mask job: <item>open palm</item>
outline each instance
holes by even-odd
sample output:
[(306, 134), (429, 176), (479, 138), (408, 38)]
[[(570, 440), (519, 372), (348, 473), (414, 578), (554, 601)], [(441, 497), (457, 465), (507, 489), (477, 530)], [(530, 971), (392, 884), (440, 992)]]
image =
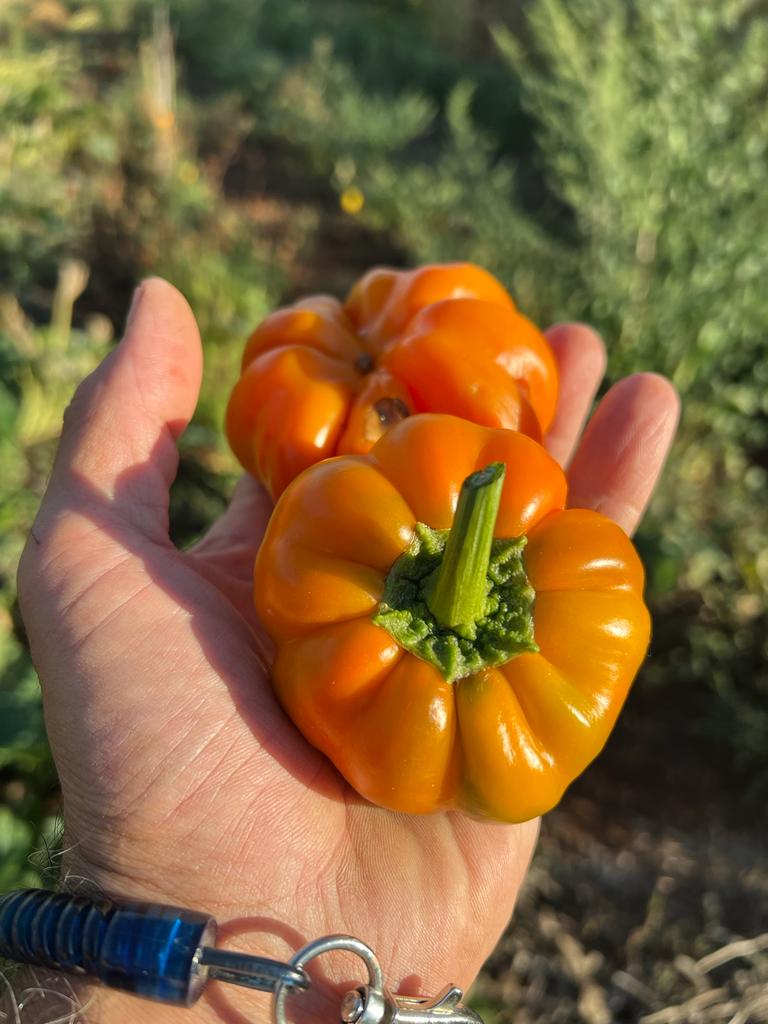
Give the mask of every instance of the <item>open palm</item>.
[[(258, 484), (241, 480), (229, 509), (194, 550), (178, 551), (168, 539), (168, 491), (177, 467), (176, 440), (194, 411), (202, 369), (199, 338), (192, 314), (180, 294), (159, 279), (142, 285), (123, 342), (79, 389), (67, 414), (54, 473), (19, 569), (21, 607), (43, 688), (47, 726), (62, 785), (69, 880), (82, 876), (114, 894), (206, 909), (224, 923), (223, 941), (236, 948), (286, 958), (299, 944), (339, 930), (357, 935), (377, 950), (392, 988), (434, 991), (448, 981), (470, 984), (508, 920), (535, 841), (537, 823), (507, 826), (473, 821), (459, 812), (422, 817), (395, 814), (367, 804), (355, 795), (324, 757), (309, 747), (278, 707), (268, 684), (269, 644), (254, 616), (250, 594), (253, 558), (269, 514), (269, 502)], [(562, 402), (547, 447), (570, 468), (571, 505), (598, 509), (632, 531), (653, 489), (675, 428), (678, 404), (670, 385), (650, 373), (625, 379), (605, 396), (576, 449), (577, 439), (604, 368), (603, 348), (591, 330), (572, 324), (548, 332), (560, 365)], [(267, 1012), (263, 995), (226, 992), (213, 984), (194, 1011), (164, 1010), (137, 1002), (122, 1010), (127, 1020), (245, 1021)], [(106, 994), (94, 1020), (117, 1020), (127, 997)]]

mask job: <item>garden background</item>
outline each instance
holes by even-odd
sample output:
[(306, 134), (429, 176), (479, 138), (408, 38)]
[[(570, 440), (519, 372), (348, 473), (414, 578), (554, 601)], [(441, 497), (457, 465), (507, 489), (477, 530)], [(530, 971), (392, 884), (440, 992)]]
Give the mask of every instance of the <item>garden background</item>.
[(15, 565), (44, 486), (65, 407), (75, 386), (119, 336), (132, 287), (149, 272), (165, 275), (186, 294), (202, 327), (206, 362), (204, 393), (186, 436), (171, 509), (174, 538), (188, 544), (224, 506), (238, 472), (222, 438), (221, 419), (246, 334), (268, 310), (309, 290), (342, 293), (371, 264), (472, 259), (498, 274), (527, 314), (543, 325), (562, 319), (589, 320), (607, 339), (610, 379), (641, 368), (668, 374), (683, 396), (684, 420), (659, 493), (639, 535), (654, 619), (652, 652), (608, 749), (545, 821), (540, 848), (514, 921), (472, 995), (489, 1024), (729, 1021), (733, 1024), (768, 1021), (768, 658), (768, 5), (758, 0), (176, 0), (166, 7), (143, 0), (4, 0), (0, 17), (0, 888), (50, 881), (56, 839), (56, 780), (44, 737), (38, 684), (26, 650), (14, 592)]

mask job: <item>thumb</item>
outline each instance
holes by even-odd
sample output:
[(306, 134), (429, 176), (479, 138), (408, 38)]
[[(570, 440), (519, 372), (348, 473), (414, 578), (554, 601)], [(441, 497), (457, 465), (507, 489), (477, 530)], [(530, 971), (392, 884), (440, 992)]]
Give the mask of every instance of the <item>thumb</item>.
[(123, 340), (77, 390), (65, 416), (59, 448), (50, 483), (36, 523), (36, 533), (45, 529), (47, 522), (67, 511), (87, 511), (87, 504), (96, 501), (110, 509), (110, 515), (153, 540), (168, 541), (168, 493), (179, 463), (176, 442), (195, 410), (202, 373), (202, 354), (199, 334), (191, 309), (182, 295), (167, 282), (156, 278), (145, 281), (134, 295)]
[[(73, 661), (69, 653), (84, 650), (84, 641), (116, 616), (122, 624), (120, 662), (126, 665), (147, 634), (146, 617), (156, 623), (169, 614), (167, 602), (145, 600), (154, 578), (147, 569), (146, 550), (167, 545), (168, 489), (177, 468), (176, 438), (191, 416), (197, 399), (202, 364), (200, 340), (191, 310), (178, 291), (162, 280), (145, 281), (135, 295), (123, 340), (79, 387), (65, 415), (60, 444), (48, 488), (18, 567), (19, 603), (56, 735), (79, 736), (84, 707), (96, 722), (105, 709), (130, 699), (122, 676), (115, 672), (115, 640), (107, 639)], [(88, 679), (99, 678), (98, 689)]]

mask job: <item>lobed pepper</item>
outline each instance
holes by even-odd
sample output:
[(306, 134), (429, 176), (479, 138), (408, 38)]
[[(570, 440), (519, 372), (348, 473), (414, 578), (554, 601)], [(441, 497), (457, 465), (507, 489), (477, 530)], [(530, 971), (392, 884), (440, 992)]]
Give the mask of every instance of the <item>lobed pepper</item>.
[(633, 545), (619, 526), (593, 510), (566, 509), (567, 487), (563, 471), (541, 446), (521, 433), (484, 427), (446, 415), (425, 415), (406, 420), (387, 431), (368, 455), (334, 457), (307, 470), (288, 488), (276, 506), (255, 565), (254, 590), (256, 609), (278, 648), (271, 678), (280, 702), (307, 739), (329, 757), (349, 783), (367, 799), (393, 810), (420, 813), (456, 808), (504, 822), (524, 821), (548, 810), (603, 747), (646, 651), (651, 624), (642, 596), (644, 572)]
[(467, 263), (428, 266), (406, 272), (381, 268), (370, 271), (354, 287), (344, 304), (328, 296), (313, 296), (269, 315), (250, 337), (243, 356), (241, 376), (230, 397), (225, 425), (230, 444), (241, 464), (276, 496), (307, 466), (335, 454), (367, 452), (389, 427), (413, 413), (442, 411), (488, 426), (519, 430), (539, 440), (553, 419), (557, 398), (557, 372), (554, 357), (543, 334), (518, 311), (505, 289), (490, 273)]

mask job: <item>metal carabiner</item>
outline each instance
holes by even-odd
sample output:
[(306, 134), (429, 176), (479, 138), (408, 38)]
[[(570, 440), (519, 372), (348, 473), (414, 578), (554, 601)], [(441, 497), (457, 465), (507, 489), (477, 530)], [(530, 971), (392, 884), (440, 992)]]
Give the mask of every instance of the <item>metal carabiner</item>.
[[(291, 967), (303, 971), (307, 963), (318, 956), (331, 951), (346, 951), (354, 953), (365, 962), (368, 972), (369, 986), (378, 990), (383, 990), (383, 974), (377, 958), (371, 949), (360, 940), (348, 935), (330, 935), (314, 941), (299, 950), (289, 961)], [(290, 989), (279, 980), (274, 988), (272, 1008), (275, 1024), (288, 1024), (285, 1011), (286, 999)]]
[[(483, 1024), (479, 1014), (461, 1004), (462, 990), (450, 984), (435, 998), (392, 995), (385, 986), (381, 967), (373, 951), (362, 941), (351, 936), (333, 935), (315, 941), (299, 950), (289, 962), (292, 967), (302, 970), (307, 963), (319, 955), (336, 950), (353, 952), (365, 962), (368, 973), (368, 983), (350, 991), (343, 997), (340, 1008), (340, 1024), (438, 1024)], [(273, 997), (273, 1017), (275, 1024), (288, 1024), (285, 1007), (288, 990), (286, 985), (278, 980)]]

